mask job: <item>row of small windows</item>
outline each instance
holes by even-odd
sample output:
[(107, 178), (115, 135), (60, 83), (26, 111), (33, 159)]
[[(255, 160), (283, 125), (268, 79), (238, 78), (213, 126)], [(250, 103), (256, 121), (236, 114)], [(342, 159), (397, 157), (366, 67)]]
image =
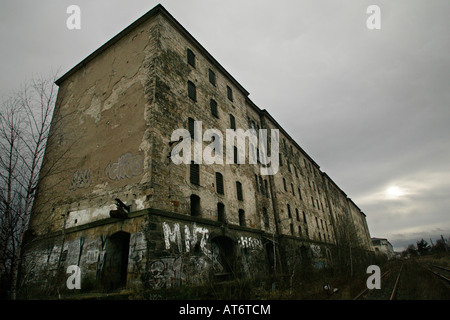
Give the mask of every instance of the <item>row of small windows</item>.
[[(318, 229), (320, 229), (320, 226), (323, 231), (323, 240), (327, 240), (326, 239), (325, 229), (327, 233), (328, 233), (328, 227), (325, 221), (325, 228), (324, 226), (324, 222), (321, 218), (320, 221), (320, 225), (319, 224), (319, 220), (316, 216), (315, 218), (316, 224)], [(309, 234), (307, 224), (308, 226), (305, 212), (303, 210), (303, 222), (304, 222), (306, 226), (305, 231), (306, 237), (309, 238)], [(287, 204), (287, 205), (288, 216), (291, 220), (292, 218), (291, 208), (289, 204)], [(300, 216), (300, 214), (298, 208), (295, 209), (296, 213), (296, 220), (300, 222), (301, 221)], [(294, 235), (294, 226), (291, 222), (290, 226), (290, 230), (292, 235)], [(301, 226), (298, 226), (298, 230), (299, 236), (302, 236), (302, 230)], [(322, 240), (322, 236), (321, 232), (318, 233), (319, 239), (321, 242)], [(329, 234), (328, 235), (328, 240), (331, 241), (331, 238)]]
[[(190, 210), (191, 216), (200, 216), (201, 212), (200, 197), (194, 194), (193, 193), (190, 197)], [(226, 222), (225, 206), (223, 203), (219, 202), (217, 205), (217, 220), (221, 222)], [(245, 212), (243, 209), (239, 209), (238, 213), (239, 225), (242, 226), (246, 226), (246, 223)]]
[[(322, 202), (317, 199), (316, 198), (316, 202), (314, 202), (314, 199), (311, 195), (311, 202), (314, 208), (316, 208), (316, 204), (317, 204), (317, 208), (322, 210), (323, 212), (324, 210)], [(285, 193), (286, 192), (288, 192), (288, 190), (287, 183), (285, 178), (283, 178), (283, 184)], [(303, 201), (302, 193), (300, 188), (297, 188), (297, 190), (300, 201)], [(293, 196), (295, 196), (294, 186), (292, 182), (291, 184), (291, 191)], [(320, 193), (319, 194), (320, 196)]]
[[(199, 186), (200, 184), (200, 175), (199, 164), (196, 164), (192, 161), (190, 165), (190, 183)], [(217, 172), (215, 173), (216, 183), (216, 192), (219, 194), (224, 195), (225, 192), (224, 185), (223, 175), (221, 173)], [(243, 191), (241, 182), (237, 181), (236, 182), (236, 192), (237, 198), (240, 202), (244, 200), (243, 195)]]
[[(196, 89), (195, 84), (188, 80), (188, 94), (191, 99), (195, 101), (197, 100), (196, 93)], [(187, 56), (188, 64), (195, 68), (195, 54), (189, 49), (187, 49)], [(211, 99), (210, 102), (211, 114), (215, 117), (219, 118), (217, 106), (217, 102)], [(214, 85), (216, 84), (216, 78), (214, 72), (209, 68), (209, 78), (210, 82)], [(230, 101), (233, 101), (233, 93), (231, 88), (227, 85), (227, 96)], [(231, 129), (236, 129), (235, 119), (233, 115), (230, 114), (230, 125)], [(316, 176), (316, 171), (311, 169), (311, 164), (304, 159), (305, 168), (309, 169), (309, 171), (314, 172), (314, 176)], [(283, 144), (283, 148), (286, 153), (288, 152), (287, 142), (284, 138), (282, 140)], [(291, 165), (288, 158), (286, 159), (288, 170), (291, 173)], [(283, 164), (282, 154), (279, 152), (279, 161), (281, 167)], [(297, 168), (294, 164), (294, 171), (297, 178), (299, 177)], [(292, 145), (290, 145), (290, 152), (292, 156), (294, 154)], [(318, 201), (316, 200), (318, 208), (322, 207), (323, 211), (323, 204), (319, 205)], [(291, 183), (292, 191), (293, 195), (295, 196), (293, 185)], [(302, 200), (302, 196), (299, 188), (299, 194), (300, 200)], [(284, 180), (285, 191), (287, 191), (286, 181)], [(311, 188), (311, 183), (308, 176), (308, 183)], [(316, 186), (313, 180), (313, 187), (316, 191)], [(312, 201), (314, 208), (315, 206), (314, 199)], [(317, 188), (317, 190), (320, 196), (320, 190)]]
[[(187, 62), (191, 67), (196, 68), (196, 60), (194, 52), (192, 50), (188, 48), (187, 51)], [(196, 100), (195, 85), (193, 85), (193, 83), (189, 81), (188, 84), (188, 92), (190, 92), (189, 97), (191, 97), (195, 102)], [(209, 81), (212, 85), (216, 86), (216, 76), (213, 70), (209, 69), (208, 75)], [(233, 102), (233, 92), (231, 88), (232, 87), (227, 86), (227, 98), (231, 101)]]
[(259, 192), (267, 197), (270, 197), (270, 191), (268, 185), (267, 179), (263, 179), (262, 177), (255, 174), (255, 179), (256, 191)]
[[(317, 177), (317, 170), (316, 170), (311, 167), (311, 163), (307, 162), (305, 158), (304, 160), (303, 158), (304, 166), (309, 172), (313, 172), (314, 173), (314, 177)], [(319, 198), (320, 196), (320, 190), (318, 186), (317, 187), (315, 183), (313, 180), (311, 185), (311, 182), (310, 177), (307, 177), (309, 187), (318, 192)], [(303, 176), (303, 174), (301, 168), (297, 168), (296, 164), (292, 164), (293, 169), (294, 167), (294, 172), (296, 177), (299, 178), (298, 171), (298, 169)], [(288, 153), (288, 149), (287, 144), (285, 139), (283, 137), (282, 142), (283, 148), (286, 155)], [(286, 156), (286, 163), (288, 170), (288, 171), (292, 173), (291, 166), (291, 164), (288, 158)], [(283, 166), (283, 157), (281, 151), (279, 154), (279, 160), (280, 166)], [(290, 145), (290, 154), (294, 157), (294, 153), (292, 145)], [(316, 204), (319, 209), (321, 206), (323, 211), (323, 205), (321, 204)], [(313, 206), (315, 207), (314, 200), (313, 202)], [(287, 189), (285, 186), (285, 191), (287, 191)]]

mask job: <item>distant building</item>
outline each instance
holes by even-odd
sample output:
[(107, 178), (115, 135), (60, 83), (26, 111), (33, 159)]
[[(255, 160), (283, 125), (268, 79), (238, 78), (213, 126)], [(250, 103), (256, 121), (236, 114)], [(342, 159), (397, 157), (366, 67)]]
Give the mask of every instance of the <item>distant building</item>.
[(382, 254), (386, 255), (389, 259), (393, 258), (396, 255), (391, 244), (387, 239), (383, 238), (371, 238), (374, 249), (376, 254)]

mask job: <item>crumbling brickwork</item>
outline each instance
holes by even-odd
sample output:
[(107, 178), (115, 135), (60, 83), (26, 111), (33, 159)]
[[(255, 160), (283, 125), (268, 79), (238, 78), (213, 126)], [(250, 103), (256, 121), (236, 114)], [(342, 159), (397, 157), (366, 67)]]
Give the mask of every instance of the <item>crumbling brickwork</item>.
[[(137, 290), (169, 288), (185, 285), (197, 285), (236, 278), (263, 279), (278, 272), (287, 273), (298, 264), (310, 264), (317, 268), (333, 265), (335, 248), (344, 234), (352, 233), (352, 245), (368, 252), (373, 251), (365, 216), (273, 118), (268, 112), (257, 107), (248, 97), (248, 93), (160, 4), (131, 25), (58, 80), (59, 92), (53, 121), (63, 123), (53, 135), (46, 151), (43, 169), (55, 164), (55, 173), (40, 181), (26, 243), (22, 273), (26, 290), (66, 290), (66, 268), (70, 265), (79, 265), (82, 275), (83, 289), (115, 289), (128, 286)], [(249, 164), (249, 153), (244, 164), (200, 164), (196, 169), (190, 164), (174, 164), (169, 156), (174, 146), (171, 142), (171, 132), (180, 128), (188, 129), (193, 120), (201, 121), (203, 130), (214, 128), (225, 133), (227, 129), (279, 129), (279, 171), (273, 175), (261, 175), (261, 164)], [(115, 199), (120, 199), (130, 210), (127, 219), (110, 217), (110, 212), (117, 209)]]

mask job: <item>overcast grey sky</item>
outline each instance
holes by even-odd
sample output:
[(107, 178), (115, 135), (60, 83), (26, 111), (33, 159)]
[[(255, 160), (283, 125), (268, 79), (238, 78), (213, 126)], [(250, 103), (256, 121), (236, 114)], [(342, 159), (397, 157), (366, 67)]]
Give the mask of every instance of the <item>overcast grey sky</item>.
[[(261, 0), (174, 0), (170, 1), (118, 0), (1, 0), (0, 5), (0, 95), (5, 96), (18, 90), (23, 82), (36, 74), (46, 74), (59, 68), (62, 75), (115, 35), (160, 2), (250, 93), (250, 98), (262, 109), (266, 109), (360, 208), (366, 215), (372, 237), (388, 238), (397, 251), (422, 238), (435, 241), (441, 234), (448, 239), (450, 233), (450, 0), (436, 0), (290, 0), (269, 1)], [(81, 8), (81, 30), (68, 30), (66, 8), (73, 3)], [(368, 6), (374, 4), (381, 8), (381, 30), (369, 30), (366, 25)]]

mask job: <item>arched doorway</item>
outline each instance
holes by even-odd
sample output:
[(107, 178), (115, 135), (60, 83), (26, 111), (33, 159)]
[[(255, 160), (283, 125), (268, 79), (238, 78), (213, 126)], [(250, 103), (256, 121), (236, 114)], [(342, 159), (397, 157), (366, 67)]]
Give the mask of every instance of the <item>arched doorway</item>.
[(214, 276), (216, 280), (229, 280), (233, 278), (235, 273), (235, 245), (232, 239), (228, 237), (224, 236), (218, 236), (211, 239), (212, 247), (212, 254), (216, 257), (218, 264), (218, 268), (216, 268)]
[(128, 259), (129, 252), (130, 234), (126, 232), (120, 231), (110, 236), (107, 241), (105, 251), (105, 257), (102, 276), (102, 282), (104, 289), (110, 291), (118, 289), (126, 286), (127, 279)]

